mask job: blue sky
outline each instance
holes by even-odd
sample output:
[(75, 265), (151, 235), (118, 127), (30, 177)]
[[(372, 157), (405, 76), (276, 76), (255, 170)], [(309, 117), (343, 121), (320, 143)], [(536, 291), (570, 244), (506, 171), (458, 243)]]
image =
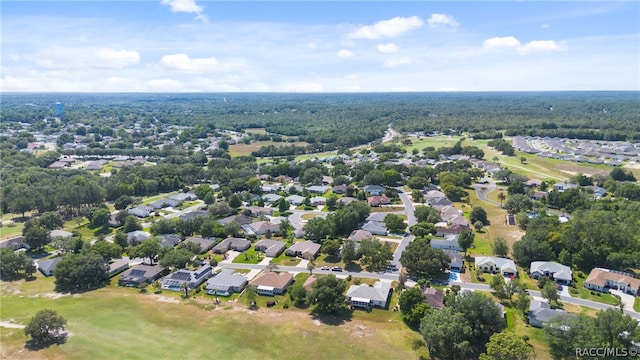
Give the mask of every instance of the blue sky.
[(24, 91), (53, 92), (325, 92), (456, 91), (608, 90), (640, 90), (640, 2), (462, 1), (297, 1), (275, 2), (174, 0), (102, 1), (4, 1), (0, 3), (1, 37), (0, 90), (4, 92)]

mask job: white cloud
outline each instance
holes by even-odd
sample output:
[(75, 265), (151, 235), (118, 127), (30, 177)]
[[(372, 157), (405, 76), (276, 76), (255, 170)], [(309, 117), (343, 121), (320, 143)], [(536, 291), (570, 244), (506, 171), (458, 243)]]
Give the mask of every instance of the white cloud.
[(160, 4), (166, 5), (170, 7), (172, 12), (181, 12), (190, 13), (196, 15), (196, 19), (203, 21), (207, 21), (209, 19), (203, 13), (203, 8), (196, 4), (195, 0), (162, 0)]
[(399, 47), (393, 43), (388, 43), (384, 44), (378, 44), (377, 46), (377, 50), (382, 53), (394, 53), (398, 51), (399, 51)]
[(363, 26), (348, 35), (349, 39), (371, 39), (390, 38), (394, 38), (408, 31), (419, 28), (423, 25), (423, 20), (416, 16), (406, 17), (408, 18), (397, 17), (387, 20), (380, 21), (372, 25)]
[(241, 67), (241, 63), (221, 62), (214, 57), (206, 58), (190, 58), (187, 54), (177, 53), (179, 54), (166, 55), (161, 58), (160, 63), (166, 69), (190, 73), (197, 73), (211, 71), (230, 71)]
[(563, 46), (555, 41), (550, 40), (538, 41), (533, 41), (529, 42), (522, 46), (520, 46), (516, 49), (518, 54), (527, 55), (527, 54), (548, 53), (555, 52), (563, 50)]
[(338, 57), (346, 58), (351, 57), (355, 55), (353, 52), (346, 49), (343, 49), (337, 52), (337, 54)]
[(43, 48), (34, 54), (26, 54), (21, 57), (27, 60), (32, 61), (36, 64), (45, 68), (58, 68), (62, 69), (71, 67), (82, 68), (103, 68), (122, 69), (128, 66), (140, 63), (141, 57), (137, 51), (121, 49), (118, 50), (104, 47), (70, 48), (62, 47)]
[(301, 84), (291, 84), (286, 87), (288, 92), (320, 92), (324, 91), (324, 89), (322, 85), (317, 83), (308, 83), (304, 84), (300, 83)]
[(495, 37), (488, 39), (483, 42), (483, 47), (486, 49), (509, 48), (520, 46), (520, 42), (516, 38), (512, 36), (508, 36), (506, 37)]
[(404, 57), (400, 58), (394, 58), (386, 60), (383, 64), (384, 67), (394, 67), (404, 65), (408, 65), (416, 63), (418, 61), (414, 58), (408, 57)]
[(550, 53), (564, 50), (564, 44), (561, 44), (553, 40), (537, 40), (531, 41), (525, 44), (521, 44), (519, 40), (512, 36), (508, 36), (506, 37), (496, 37), (488, 39), (483, 42), (483, 47), (486, 49), (514, 49), (517, 54), (523, 55), (545, 53)]
[(98, 61), (98, 64), (103, 64), (100, 66), (119, 68), (117, 69), (123, 68), (129, 65), (138, 64), (140, 61), (140, 54), (136, 51), (125, 50), (123, 49), (118, 50), (107, 48), (100, 48), (95, 51), (95, 55)]
[(433, 29), (449, 27), (457, 27), (460, 25), (452, 16), (444, 14), (434, 13), (427, 21), (429, 27)]

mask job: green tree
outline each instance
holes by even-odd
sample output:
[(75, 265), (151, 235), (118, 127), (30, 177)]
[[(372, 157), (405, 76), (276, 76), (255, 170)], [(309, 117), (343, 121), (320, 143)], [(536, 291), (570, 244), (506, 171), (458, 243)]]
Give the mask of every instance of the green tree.
[(232, 194), (229, 198), (229, 203), (228, 203), (231, 208), (235, 209), (239, 208), (242, 204), (242, 202), (240, 196), (237, 194)]
[(545, 284), (541, 290), (541, 294), (543, 298), (547, 299), (550, 303), (553, 301), (557, 301), (559, 300), (559, 296), (557, 288), (555, 283), (551, 281), (550, 281)]
[(507, 242), (504, 238), (500, 237), (497, 237), (492, 244), (492, 250), (494, 255), (501, 257), (505, 257), (508, 255), (509, 247)]
[(138, 222), (135, 216), (131, 215), (129, 215), (125, 218), (123, 230), (126, 234), (127, 233), (138, 230), (142, 230), (142, 227)]
[(329, 255), (335, 255), (339, 250), (341, 245), (339, 241), (335, 240), (325, 240), (322, 245), (322, 252)]
[(48, 309), (44, 309), (37, 312), (31, 319), (24, 329), (25, 335), (30, 336), (33, 343), (37, 345), (45, 345), (60, 341), (66, 337), (65, 325), (68, 323), (62, 316), (58, 315), (56, 311)]
[(348, 264), (355, 260), (357, 256), (356, 251), (355, 242), (351, 240), (345, 240), (342, 246), (342, 249), (341, 253), (342, 257), (342, 261), (346, 264)]
[(257, 292), (257, 287), (253, 285), (250, 285), (245, 288), (244, 295), (246, 299), (247, 303), (247, 304), (250, 308), (254, 308), (256, 306)]
[(520, 337), (513, 333), (505, 332), (500, 332), (492, 335), (487, 345), (486, 353), (480, 355), (480, 360), (532, 360), (535, 356), (534, 349), (530, 346)]
[(418, 222), (436, 223), (441, 220), (441, 215), (437, 210), (432, 207), (428, 206), (416, 206), (414, 212), (415, 217)]
[(57, 264), (54, 274), (56, 291), (62, 292), (79, 291), (85, 291), (97, 288), (105, 285), (109, 281), (108, 268), (102, 256), (90, 253), (86, 255), (80, 254), (68, 254)]
[(159, 263), (162, 267), (167, 268), (173, 267), (174, 268), (180, 269), (184, 268), (194, 255), (192, 252), (187, 249), (183, 248), (175, 248), (168, 251), (159, 261)]
[(343, 294), (346, 289), (346, 283), (344, 280), (336, 278), (333, 274), (320, 278), (313, 283), (313, 289), (309, 294), (310, 303), (315, 305), (314, 311), (321, 314), (335, 314), (340, 313), (346, 310), (345, 298)]
[(465, 254), (465, 256), (468, 249), (473, 244), (475, 237), (475, 236), (472, 232), (468, 231), (464, 231), (460, 233), (458, 240), (458, 244)]
[(123, 232), (125, 231), (120, 230), (118, 231), (117, 231), (114, 237), (114, 242), (123, 248), (125, 248), (129, 245), (128, 242), (128, 238), (126, 233)]
[(104, 260), (108, 262), (112, 259), (121, 258), (122, 251), (122, 247), (120, 245), (103, 240), (98, 240), (91, 246), (90, 251), (97, 254), (103, 256)]
[(420, 332), (423, 336), (431, 357), (438, 359), (472, 359), (475, 352), (472, 344), (470, 340), (473, 332), (471, 327), (467, 322), (462, 313), (458, 312), (452, 307), (448, 306), (441, 310), (428, 312), (421, 321)]
[(48, 244), (50, 241), (49, 231), (44, 227), (39, 225), (31, 226), (24, 234), (24, 240), (27, 245), (29, 245), (32, 250), (37, 250)]
[(389, 214), (385, 216), (384, 220), (387, 230), (391, 233), (399, 234), (404, 232), (406, 228), (406, 225), (403, 219), (403, 218), (398, 215), (394, 214)]
[(402, 179), (402, 177), (400, 173), (395, 170), (391, 169), (387, 169), (389, 170), (384, 170), (382, 173), (382, 183), (387, 186), (392, 187), (393, 187), (397, 186)]
[(533, 207), (533, 203), (528, 195), (521, 194), (511, 194), (507, 200), (504, 207), (510, 213), (514, 214), (525, 211), (530, 211)]
[(409, 275), (416, 276), (420, 278), (432, 278), (443, 274), (450, 264), (450, 258), (440, 249), (431, 248), (430, 244), (428, 239), (421, 238), (417, 238), (407, 246), (400, 259), (401, 264), (406, 268)]
[(53, 230), (59, 228), (60, 228), (64, 225), (64, 221), (59, 213), (54, 211), (52, 211), (43, 213), (40, 217), (40, 224), (44, 227), (49, 230)]
[(500, 202), (500, 207), (504, 206), (503, 205), (504, 200), (506, 200), (506, 195), (501, 191), (500, 191), (497, 196)]
[(8, 248), (0, 248), (0, 277), (4, 280), (10, 280), (18, 276), (19, 271), (23, 269), (27, 260), (32, 260), (22, 253), (15, 253), (12, 249)]
[(122, 195), (116, 199), (114, 203), (114, 208), (117, 210), (121, 210), (125, 209), (130, 205), (134, 202), (133, 201), (131, 197), (127, 195)]
[(502, 301), (508, 298), (507, 289), (506, 290), (507, 285), (502, 275), (501, 274), (497, 274), (492, 277), (489, 286), (490, 284), (491, 290), (492, 289), (495, 296)]
[(424, 295), (419, 287), (414, 287), (404, 291), (400, 295), (399, 300), (400, 310), (403, 316), (403, 319), (407, 325), (413, 329), (417, 329), (419, 327), (421, 318), (415, 319), (413, 309), (420, 304), (424, 303), (425, 299)]
[(472, 223), (476, 223), (474, 222), (479, 221), (485, 226), (489, 224), (486, 211), (481, 207), (473, 207), (473, 208), (470, 215), (470, 222)]
[(289, 203), (284, 199), (286, 198), (281, 198), (278, 203), (278, 208), (280, 213), (284, 213), (289, 210)]
[(150, 263), (153, 264), (161, 249), (161, 241), (157, 238), (153, 237), (143, 241), (138, 245), (132, 248), (129, 253), (130, 257), (134, 257), (149, 258)]
[(100, 208), (94, 212), (91, 218), (91, 227), (96, 228), (108, 228), (111, 215), (108, 209), (104, 208)]

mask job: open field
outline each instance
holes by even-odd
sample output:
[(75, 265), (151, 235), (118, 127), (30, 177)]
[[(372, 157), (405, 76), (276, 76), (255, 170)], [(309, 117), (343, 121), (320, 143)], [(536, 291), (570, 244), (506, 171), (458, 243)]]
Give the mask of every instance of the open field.
[(45, 308), (54, 309), (68, 320), (69, 337), (66, 343), (35, 352), (24, 349), (25, 337), (22, 329), (2, 328), (2, 343), (1, 358), (22, 359), (149, 359), (207, 358), (213, 356), (229, 359), (286, 359), (365, 358), (406, 359), (418, 357), (411, 347), (411, 341), (420, 337), (401, 322), (398, 314), (391, 311), (355, 312), (352, 317), (341, 322), (313, 318), (308, 311), (291, 308), (285, 310), (260, 308), (256, 311), (249, 311), (241, 298), (235, 303), (225, 300), (216, 308), (211, 297), (201, 295), (184, 301), (177, 293), (142, 294), (133, 289), (112, 287), (73, 296), (62, 296), (52, 293), (52, 280), (39, 278), (31, 282), (2, 283), (2, 321), (13, 320), (18, 323), (25, 324), (36, 311)]
[(460, 140), (461, 136), (452, 136), (445, 135), (441, 136), (434, 136), (430, 137), (426, 136), (420, 139), (416, 137), (405, 137), (413, 142), (409, 145), (401, 145), (402, 148), (410, 152), (415, 148), (422, 152), (423, 149), (430, 146), (435, 148), (444, 147), (448, 147), (453, 146), (456, 142)]
[(300, 146), (307, 146), (309, 143), (301, 142), (285, 142), (263, 141), (258, 141), (248, 144), (240, 143), (229, 146), (229, 153), (232, 157), (243, 156), (251, 155), (252, 152), (260, 149), (261, 147), (273, 145), (277, 147), (285, 147), (293, 145)]

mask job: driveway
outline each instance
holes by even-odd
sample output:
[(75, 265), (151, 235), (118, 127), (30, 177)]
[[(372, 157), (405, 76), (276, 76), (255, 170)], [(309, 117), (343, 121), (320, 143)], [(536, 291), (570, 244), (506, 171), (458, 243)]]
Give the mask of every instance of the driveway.
[(478, 197), (481, 201), (487, 202), (497, 206), (501, 206), (501, 204), (500, 203), (486, 198), (486, 195), (492, 191), (496, 188), (495, 181), (492, 179), (488, 179), (489, 183), (485, 184), (473, 184), (472, 186), (475, 190)]
[(630, 311), (634, 311), (634, 307), (635, 297), (632, 295), (627, 294), (619, 290), (617, 290), (611, 289), (610, 292), (612, 295), (616, 295), (620, 297), (621, 301), (625, 304), (624, 309)]

